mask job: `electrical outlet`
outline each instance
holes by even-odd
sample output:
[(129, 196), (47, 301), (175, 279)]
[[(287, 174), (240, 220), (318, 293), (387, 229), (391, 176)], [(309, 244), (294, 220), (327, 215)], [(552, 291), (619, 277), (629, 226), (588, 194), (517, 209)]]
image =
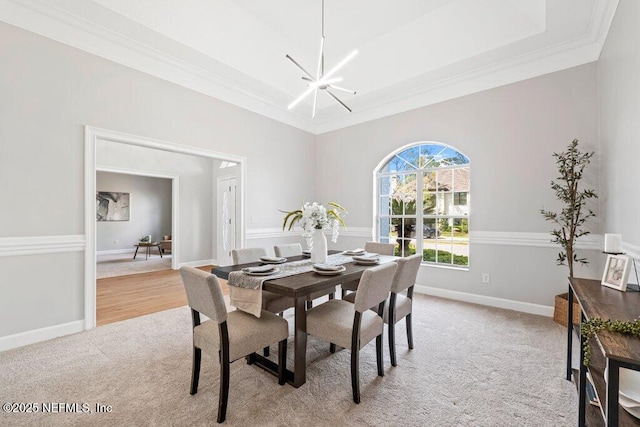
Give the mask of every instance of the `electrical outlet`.
[(489, 282), (490, 284), (490, 273), (483, 273), (482, 276), (482, 283), (488, 284)]
[(119, 241), (118, 240), (114, 240), (113, 243), (114, 245), (118, 245)]

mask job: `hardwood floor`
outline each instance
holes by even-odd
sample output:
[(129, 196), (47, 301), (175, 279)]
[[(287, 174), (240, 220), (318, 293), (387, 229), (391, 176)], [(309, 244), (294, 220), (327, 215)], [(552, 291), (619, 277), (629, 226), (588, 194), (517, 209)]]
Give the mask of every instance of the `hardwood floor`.
[[(107, 278), (97, 280), (97, 325), (99, 326), (144, 315), (187, 305), (187, 300), (179, 271), (168, 270)], [(228, 296), (228, 288), (225, 280), (221, 280), (223, 294)], [(212, 266), (198, 267), (204, 271), (210, 272)]]

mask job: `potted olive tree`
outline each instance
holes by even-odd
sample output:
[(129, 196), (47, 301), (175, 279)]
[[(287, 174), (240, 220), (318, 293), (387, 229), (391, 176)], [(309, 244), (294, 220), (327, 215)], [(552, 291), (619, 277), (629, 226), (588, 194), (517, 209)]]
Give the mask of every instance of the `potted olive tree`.
[[(557, 265), (567, 265), (569, 269), (569, 278), (574, 276), (574, 263), (583, 264), (588, 264), (588, 259), (578, 256), (575, 250), (576, 239), (591, 233), (582, 227), (588, 219), (595, 216), (594, 212), (587, 207), (588, 199), (598, 198), (594, 190), (581, 188), (580, 183), (587, 165), (591, 162), (594, 152), (581, 152), (578, 140), (574, 138), (565, 151), (553, 154), (559, 174), (555, 181), (551, 181), (551, 187), (557, 198), (563, 205), (559, 212), (550, 211), (543, 208), (540, 212), (546, 220), (554, 223), (555, 227), (551, 232), (552, 242), (560, 245), (561, 250), (558, 254)], [(554, 320), (566, 325), (566, 316), (567, 294), (556, 296), (556, 304), (554, 316)], [(574, 310), (574, 324), (576, 320), (576, 312), (579, 317), (579, 310)], [(564, 307), (559, 307), (559, 304), (564, 304)]]

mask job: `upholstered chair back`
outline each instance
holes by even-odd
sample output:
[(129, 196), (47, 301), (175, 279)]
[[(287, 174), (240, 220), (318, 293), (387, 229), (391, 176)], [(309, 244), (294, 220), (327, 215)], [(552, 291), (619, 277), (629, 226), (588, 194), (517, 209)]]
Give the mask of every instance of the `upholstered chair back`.
[(232, 259), (234, 264), (245, 264), (254, 262), (258, 262), (262, 256), (266, 256), (267, 254), (265, 248), (246, 248), (242, 249), (235, 249), (231, 251)]
[(302, 247), (300, 243), (295, 243), (291, 244), (275, 245), (274, 248), (275, 255), (279, 257), (286, 257), (297, 256), (302, 255)]
[(374, 308), (388, 297), (393, 279), (397, 266), (396, 262), (391, 262), (366, 270), (361, 277), (355, 299), (355, 310), (361, 313), (369, 309)]
[(220, 285), (216, 276), (198, 269), (185, 266), (180, 268), (180, 272), (186, 291), (189, 306), (193, 309), (205, 315), (216, 323), (220, 324), (227, 320), (227, 311)]
[(401, 258), (397, 260), (398, 267), (391, 286), (391, 292), (398, 293), (414, 285), (422, 259), (422, 254), (416, 254), (405, 258)]
[(385, 255), (394, 256), (395, 244), (391, 243), (367, 242), (365, 244), (365, 251), (373, 253), (377, 253), (381, 255)]

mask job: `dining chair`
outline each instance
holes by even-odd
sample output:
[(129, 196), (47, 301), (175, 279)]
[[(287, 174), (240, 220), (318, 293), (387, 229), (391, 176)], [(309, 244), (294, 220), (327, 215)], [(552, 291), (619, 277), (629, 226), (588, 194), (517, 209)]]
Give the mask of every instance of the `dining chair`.
[[(365, 243), (365, 247), (364, 248), (366, 252), (375, 253), (382, 255), (394, 256), (395, 244), (391, 243), (386, 243), (374, 242), (370, 241)], [(357, 282), (353, 282), (349, 283), (344, 283), (341, 285), (342, 289), (341, 293), (343, 300), (348, 292), (345, 291), (355, 291), (357, 288)]]
[[(301, 243), (294, 243), (291, 244), (274, 245), (274, 251), (276, 256), (281, 257), (286, 257), (299, 256), (303, 255)], [(333, 299), (335, 295), (335, 286), (334, 288), (315, 292), (310, 294), (307, 300), (306, 305), (307, 309), (313, 308), (313, 300), (324, 296), (329, 294), (329, 299)]]
[[(396, 261), (398, 267), (392, 281), (388, 303), (385, 309), (383, 317), (384, 322), (388, 325), (388, 337), (391, 362), (392, 366), (397, 366), (396, 352), (395, 347), (395, 324), (404, 318), (406, 324), (408, 345), (409, 349), (413, 349), (412, 324), (412, 300), (414, 287), (422, 258), (421, 254), (416, 254), (405, 258), (401, 258)], [(355, 294), (349, 294), (343, 300), (355, 302)], [(406, 290), (406, 296), (402, 293)]]
[[(278, 351), (278, 382), (281, 386), (285, 383), (286, 353), (288, 333), (288, 324), (286, 320), (266, 311), (262, 311), (260, 318), (238, 310), (227, 313), (226, 307), (219, 282), (216, 276), (193, 267), (181, 267), (180, 272), (185, 289), (192, 316), (193, 355), (190, 394), (197, 394), (201, 363), (202, 349), (214, 359), (218, 359), (220, 366), (220, 384), (217, 423), (225, 422), (229, 390), (230, 364), (263, 348), (277, 342), (279, 346)], [(202, 323), (200, 317), (201, 313), (210, 318)]]
[[(278, 313), (282, 317), (284, 311), (294, 306), (294, 299), (267, 291), (262, 290), (262, 309), (274, 313)], [(265, 248), (244, 248), (242, 249), (233, 249), (231, 252), (233, 265), (260, 262), (260, 258), (267, 255)], [(268, 358), (270, 352), (269, 347), (265, 347), (263, 355)]]
[[(397, 267), (396, 263), (390, 262), (364, 271), (360, 280), (354, 303), (342, 300), (333, 299), (307, 311), (307, 333), (342, 347), (351, 351), (351, 376), (353, 400), (356, 404), (360, 403), (359, 370), (359, 351), (372, 340), (376, 338), (376, 356), (378, 375), (384, 377), (382, 349), (383, 319), (384, 308), (390, 289), (391, 283)], [(377, 306), (377, 312), (369, 310)]]

